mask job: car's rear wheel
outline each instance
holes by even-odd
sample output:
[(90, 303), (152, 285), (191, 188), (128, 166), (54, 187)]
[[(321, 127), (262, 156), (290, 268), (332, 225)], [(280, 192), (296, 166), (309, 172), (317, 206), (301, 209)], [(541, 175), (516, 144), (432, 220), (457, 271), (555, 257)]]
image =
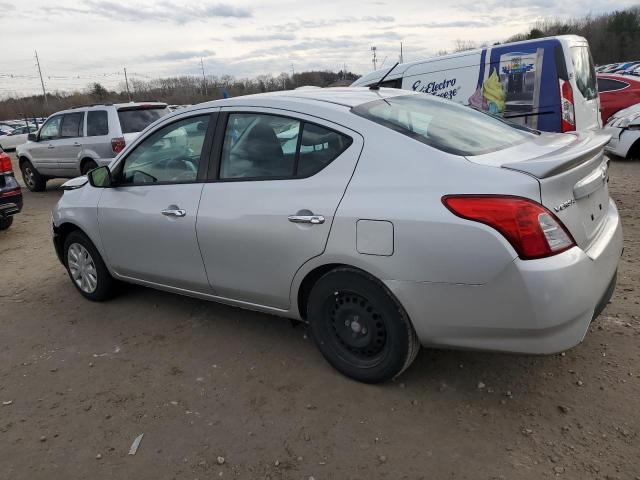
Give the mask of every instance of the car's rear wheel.
[(109, 299), (115, 294), (116, 284), (106, 267), (99, 253), (89, 238), (79, 231), (74, 231), (67, 236), (64, 245), (64, 258), (66, 267), (73, 284), (84, 297), (93, 301), (103, 301)]
[(88, 160), (83, 163), (81, 170), (82, 175), (86, 175), (92, 170), (98, 167), (98, 165), (92, 160)]
[(348, 268), (339, 268), (329, 272), (319, 279), (311, 291), (307, 309), (311, 335), (325, 358), (332, 366), (345, 375), (359, 381), (367, 383), (377, 383), (387, 381), (401, 374), (413, 361), (420, 347), (414, 328), (402, 307), (384, 286), (371, 276), (359, 270)]
[(28, 189), (33, 192), (39, 192), (45, 190), (46, 186), (46, 178), (39, 174), (33, 166), (30, 161), (26, 160), (20, 164), (20, 167), (22, 174), (23, 179)]
[(12, 224), (13, 222), (13, 218), (11, 215), (10, 217), (4, 218), (0, 218), (0, 231), (8, 229)]

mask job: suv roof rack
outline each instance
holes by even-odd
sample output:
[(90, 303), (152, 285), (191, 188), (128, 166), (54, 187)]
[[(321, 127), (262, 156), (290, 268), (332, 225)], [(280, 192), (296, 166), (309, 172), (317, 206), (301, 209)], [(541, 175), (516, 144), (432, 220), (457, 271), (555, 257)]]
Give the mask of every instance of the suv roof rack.
[(93, 103), (95, 104), (76, 105), (71, 107), (71, 109), (84, 108), (88, 107), (101, 106), (113, 106), (113, 103)]

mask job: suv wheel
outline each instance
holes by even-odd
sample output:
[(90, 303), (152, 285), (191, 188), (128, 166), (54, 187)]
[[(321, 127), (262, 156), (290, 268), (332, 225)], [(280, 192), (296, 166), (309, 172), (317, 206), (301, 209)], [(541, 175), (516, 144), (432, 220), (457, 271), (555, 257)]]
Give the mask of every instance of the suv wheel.
[(86, 160), (82, 166), (81, 171), (81, 175), (86, 175), (92, 170), (98, 167), (98, 165), (92, 160)]
[(13, 222), (13, 218), (11, 215), (10, 217), (4, 218), (0, 218), (0, 231), (8, 229), (12, 224)]
[(30, 161), (26, 160), (20, 164), (20, 167), (22, 174), (23, 179), (28, 189), (33, 192), (39, 192), (45, 190), (46, 186), (46, 180), (43, 176), (39, 174)]
[(401, 374), (413, 361), (420, 347), (415, 331), (406, 313), (385, 287), (372, 277), (358, 270), (347, 268), (341, 268), (331, 271), (320, 278), (311, 291), (308, 303), (308, 315), (311, 335), (324, 357), (332, 366), (345, 375), (359, 381), (367, 383), (377, 383), (387, 381)]
[(73, 284), (84, 297), (93, 301), (103, 301), (112, 297), (115, 292), (115, 281), (111, 276), (96, 248), (86, 235), (78, 231), (74, 231), (67, 236), (64, 245), (64, 258), (66, 267)]

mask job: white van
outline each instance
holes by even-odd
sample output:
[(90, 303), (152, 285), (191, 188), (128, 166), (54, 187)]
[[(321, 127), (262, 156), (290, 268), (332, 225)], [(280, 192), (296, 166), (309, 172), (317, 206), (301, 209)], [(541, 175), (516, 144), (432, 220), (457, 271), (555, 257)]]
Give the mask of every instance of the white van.
[[(595, 71), (588, 43), (582, 36), (566, 35), (498, 45), (397, 65), (379, 86), (405, 89), (435, 95), (484, 110), (538, 130), (556, 132), (602, 128)], [(389, 71), (390, 67), (367, 74), (354, 82), (351, 86), (369, 86), (377, 83)]]

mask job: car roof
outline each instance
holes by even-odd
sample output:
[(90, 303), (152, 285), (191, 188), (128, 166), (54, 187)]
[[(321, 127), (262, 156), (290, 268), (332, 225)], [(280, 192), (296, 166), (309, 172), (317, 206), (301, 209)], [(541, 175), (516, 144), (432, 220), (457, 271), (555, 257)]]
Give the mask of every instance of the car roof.
[(302, 105), (318, 102), (326, 106), (332, 105), (349, 108), (379, 99), (418, 94), (409, 91), (389, 88), (381, 88), (377, 90), (373, 90), (367, 87), (331, 87), (329, 88), (314, 88), (272, 92), (236, 97), (209, 102), (193, 106), (181, 111), (210, 106), (215, 107), (226, 106), (249, 105), (255, 106), (263, 102), (271, 104), (274, 100), (283, 102), (289, 105), (297, 104)]

